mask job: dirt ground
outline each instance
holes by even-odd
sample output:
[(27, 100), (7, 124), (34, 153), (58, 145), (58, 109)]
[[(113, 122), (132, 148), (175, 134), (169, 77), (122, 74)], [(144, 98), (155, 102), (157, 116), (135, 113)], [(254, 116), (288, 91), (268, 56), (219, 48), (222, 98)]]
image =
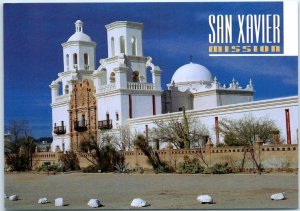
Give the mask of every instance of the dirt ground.
[[(5, 207), (9, 210), (28, 209), (26, 210), (43, 209), (82, 209), (93, 209), (86, 205), (90, 198), (98, 198), (104, 206), (97, 209), (131, 209), (130, 204), (134, 198), (141, 198), (147, 201), (151, 205), (141, 209), (297, 209), (298, 205), (298, 176), (295, 174), (264, 174), (260, 175), (250, 174), (204, 175), (199, 174), (195, 175), (165, 174), (132, 174), (98, 173), (91, 174), (83, 173), (63, 173), (55, 175), (28, 173), (11, 173), (5, 175), (5, 194), (8, 196), (15, 194), (19, 195), (20, 200), (12, 202), (5, 198)], [(210, 194), (213, 198), (215, 204), (200, 204), (196, 199), (199, 194)], [(279, 192), (287, 192), (287, 200), (273, 201), (269, 198), (272, 194)], [(67, 205), (63, 207), (54, 207), (54, 200), (59, 197), (62, 197)], [(40, 197), (47, 197), (50, 203), (42, 205), (36, 203)]]

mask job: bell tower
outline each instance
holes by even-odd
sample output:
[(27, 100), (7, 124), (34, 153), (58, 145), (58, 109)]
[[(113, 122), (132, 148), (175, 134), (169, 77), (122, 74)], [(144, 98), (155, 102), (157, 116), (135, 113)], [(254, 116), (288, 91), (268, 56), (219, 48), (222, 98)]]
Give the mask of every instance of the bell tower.
[(68, 41), (62, 44), (63, 49), (64, 63), (64, 72), (69, 71), (75, 71), (94, 70), (95, 68), (95, 51), (96, 43), (92, 41), (90, 37), (86, 34), (83, 31), (83, 23), (80, 19), (75, 22), (75, 32), (68, 40)]
[(107, 30), (108, 55), (109, 59), (111, 57), (117, 56), (121, 54), (124, 54), (128, 56), (137, 56), (142, 57), (143, 55), (143, 47), (142, 36), (143, 24), (141, 23), (125, 21), (117, 21), (112, 23), (105, 26)]
[[(63, 151), (68, 151), (72, 148), (77, 149), (81, 139), (77, 137), (79, 131), (75, 131), (75, 126), (81, 130), (87, 126), (88, 126), (87, 131), (90, 133), (94, 133), (95, 127), (93, 122), (92, 124), (88, 121), (96, 121), (93, 115), (94, 109), (93, 104), (89, 104), (81, 99), (92, 99), (92, 75), (95, 68), (95, 50), (96, 44), (88, 35), (83, 32), (83, 23), (80, 19), (75, 22), (75, 32), (66, 42), (62, 44), (63, 50), (63, 65), (64, 63), (63, 71), (58, 73), (58, 78), (51, 83), (50, 86), (52, 99), (51, 103), (52, 113), (53, 135), (53, 141), (51, 146), (52, 152), (58, 147)], [(75, 94), (81, 104), (80, 105), (73, 102)], [(80, 91), (78, 87), (84, 87), (88, 89), (86, 92)], [(82, 117), (86, 118), (87, 124), (82, 125)], [(76, 95), (77, 93), (81, 93), (82, 97)], [(75, 143), (74, 140), (75, 135), (77, 139)], [(75, 110), (80, 107), (81, 111)], [(89, 98), (85, 96), (89, 94)], [(94, 120), (90, 120), (93, 116)]]

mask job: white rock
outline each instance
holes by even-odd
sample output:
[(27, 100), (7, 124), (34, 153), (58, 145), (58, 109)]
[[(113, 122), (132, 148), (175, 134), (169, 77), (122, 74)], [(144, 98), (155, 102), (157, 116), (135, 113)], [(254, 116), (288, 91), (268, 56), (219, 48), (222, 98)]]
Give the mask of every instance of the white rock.
[(143, 207), (147, 205), (147, 202), (140, 198), (136, 198), (135, 200), (134, 198), (131, 204), (132, 207)]
[(55, 206), (64, 206), (64, 202), (63, 198), (56, 198), (55, 201)]
[(13, 195), (9, 197), (9, 200), (13, 201), (17, 201), (19, 197), (17, 196), (19, 195)]
[(90, 199), (88, 203), (86, 204), (91, 207), (96, 208), (101, 206), (100, 200), (98, 199)]
[(47, 198), (41, 198), (38, 200), (38, 204), (44, 204), (48, 203), (48, 202)]
[(280, 193), (278, 193), (271, 195), (271, 199), (274, 200), (283, 200), (287, 198), (286, 195), (286, 193), (284, 192)]
[(200, 195), (197, 197), (197, 201), (198, 201), (203, 204), (204, 203), (209, 203), (209, 204), (213, 203), (213, 200), (211, 196), (207, 195)]

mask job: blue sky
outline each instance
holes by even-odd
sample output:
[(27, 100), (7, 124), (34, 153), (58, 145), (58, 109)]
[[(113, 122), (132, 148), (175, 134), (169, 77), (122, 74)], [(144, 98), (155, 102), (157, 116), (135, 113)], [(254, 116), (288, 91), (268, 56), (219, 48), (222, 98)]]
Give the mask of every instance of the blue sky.
[(170, 82), (172, 76), (176, 69), (190, 61), (190, 55), (193, 55), (193, 62), (206, 66), (218, 79), (223, 84), (229, 84), (234, 76), (244, 88), (251, 77), (256, 90), (255, 100), (297, 95), (297, 57), (208, 57), (208, 35), (210, 31), (208, 21), (208, 14), (262, 14), (273, 13), (282, 14), (282, 3), (278, 2), (248, 3), (223, 3), (113, 3), (39, 4), (4, 4), (4, 102), (5, 125), (11, 120), (29, 120), (32, 135), (38, 137), (51, 135), (51, 110), (50, 106), (51, 96), (49, 84), (56, 79), (58, 72), (63, 72), (62, 44), (74, 33), (74, 23), (79, 16), (84, 23), (84, 31), (97, 43), (96, 56), (96, 67), (100, 66), (98, 60), (107, 57), (106, 32), (105, 25), (114, 21), (125, 20), (140, 22), (144, 23), (144, 55), (153, 57), (153, 62), (163, 70), (162, 77), (162, 84), (164, 85)]

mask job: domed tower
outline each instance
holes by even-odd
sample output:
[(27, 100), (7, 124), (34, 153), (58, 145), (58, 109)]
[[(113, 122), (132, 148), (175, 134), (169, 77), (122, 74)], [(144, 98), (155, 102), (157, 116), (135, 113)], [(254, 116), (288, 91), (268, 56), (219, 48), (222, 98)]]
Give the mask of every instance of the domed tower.
[(71, 146), (70, 133), (72, 130), (70, 122), (70, 113), (69, 115), (71, 95), (73, 88), (76, 84), (87, 80), (92, 82), (92, 75), (95, 68), (95, 51), (96, 43), (92, 41), (90, 37), (83, 32), (83, 23), (80, 19), (75, 22), (75, 32), (66, 42), (62, 44), (63, 50), (63, 60), (64, 68), (63, 72), (58, 73), (58, 78), (51, 83), (50, 86), (52, 98), (51, 108), (52, 108), (53, 137), (53, 141), (51, 146), (51, 150), (54, 151), (58, 146), (60, 150), (65, 151), (70, 150)]
[(95, 51), (96, 43), (92, 41), (90, 37), (86, 34), (83, 31), (83, 23), (80, 19), (75, 22), (75, 32), (68, 40), (68, 41), (62, 44), (63, 49), (64, 63), (64, 71), (83, 71), (94, 70), (95, 68)]

